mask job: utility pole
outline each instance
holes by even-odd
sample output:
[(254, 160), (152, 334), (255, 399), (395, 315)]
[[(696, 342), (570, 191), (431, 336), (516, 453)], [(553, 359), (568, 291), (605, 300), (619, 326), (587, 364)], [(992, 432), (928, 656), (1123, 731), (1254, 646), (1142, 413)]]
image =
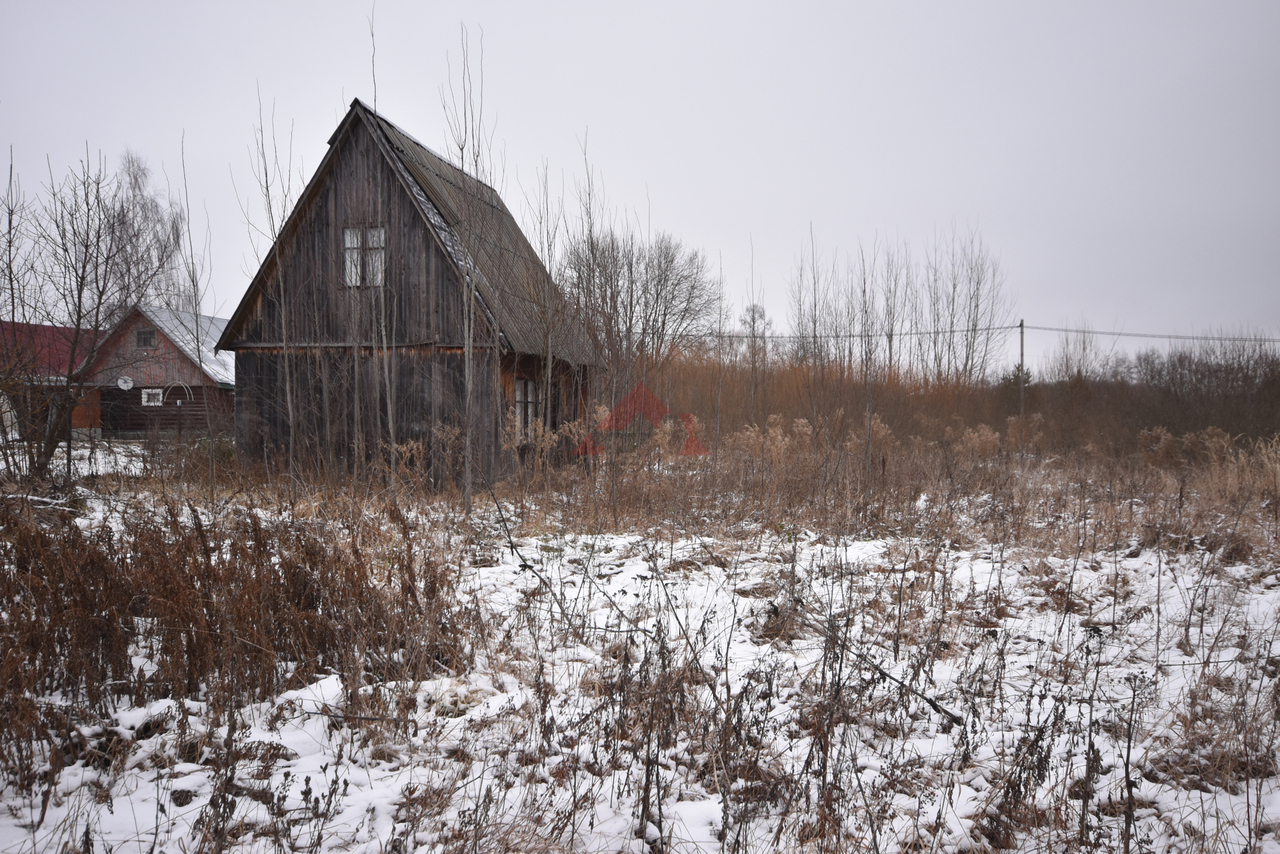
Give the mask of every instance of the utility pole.
[(1025, 417), (1025, 379), (1026, 375), (1025, 366), (1025, 320), (1020, 319), (1019, 326), (1020, 341), (1019, 378), (1019, 418)]

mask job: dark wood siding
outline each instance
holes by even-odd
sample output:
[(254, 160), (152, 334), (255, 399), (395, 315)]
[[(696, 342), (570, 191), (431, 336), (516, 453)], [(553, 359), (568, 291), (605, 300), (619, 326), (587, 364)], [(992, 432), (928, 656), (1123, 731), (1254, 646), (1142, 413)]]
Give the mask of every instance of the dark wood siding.
[[(295, 462), (318, 465), (334, 471), (352, 471), (382, 455), (394, 443), (403, 459), (428, 464), (434, 476), (442, 480), (455, 476), (453, 461), (461, 452), (465, 390), (462, 353), (427, 347), (385, 350), (336, 348), (285, 353), (277, 350), (246, 350), (237, 352), (235, 413), (238, 444), (246, 456), (286, 461), (291, 441)], [(489, 476), (493, 476), (500, 448), (501, 391), (493, 351), (476, 351), (474, 403), (475, 451)], [(293, 411), (289, 411), (290, 396), (285, 393), (286, 383), (292, 387)]]
[[(262, 273), (231, 348), (236, 351), (235, 421), (238, 446), (245, 457), (353, 472), (394, 452), (400, 461), (428, 467), (437, 483), (457, 476), (464, 430), (464, 287), (457, 269), (364, 123), (357, 120), (333, 142), (335, 146), (306, 192)], [(480, 470), (492, 479), (512, 458), (500, 441), (508, 405), (501, 378), (498, 334), (483, 306), (476, 315), (472, 438)], [(348, 288), (344, 275), (343, 228), (386, 227), (384, 286)]]
[[(267, 286), (261, 291), (237, 341), (237, 347), (268, 345), (399, 344), (462, 343), (461, 291), (455, 274), (390, 165), (377, 153), (375, 141), (359, 121), (338, 144), (322, 182), (307, 199), (285, 235), (278, 241)], [(384, 288), (350, 288), (345, 284), (342, 249), (344, 227), (386, 227), (386, 272)], [(446, 294), (442, 329), (439, 299), (442, 289)]]
[(232, 414), (233, 390), (209, 386), (188, 386), (176, 385), (160, 389), (164, 401), (158, 406), (142, 406), (142, 386), (125, 391), (115, 388), (100, 389), (102, 428), (106, 434), (115, 436), (146, 433), (155, 431), (206, 434), (211, 427), (215, 434), (229, 429)]

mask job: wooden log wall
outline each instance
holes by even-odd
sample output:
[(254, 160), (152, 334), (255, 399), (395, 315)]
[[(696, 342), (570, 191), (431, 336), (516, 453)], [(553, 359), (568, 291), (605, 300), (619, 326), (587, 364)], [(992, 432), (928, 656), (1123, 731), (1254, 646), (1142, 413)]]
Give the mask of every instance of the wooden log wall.
[(117, 388), (104, 388), (99, 391), (101, 406), (101, 426), (106, 437), (141, 436), (154, 431), (195, 435), (224, 432), (231, 427), (233, 408), (233, 390), (209, 386), (189, 386), (175, 385), (162, 389), (164, 400), (159, 406), (142, 406), (142, 386), (125, 391)]

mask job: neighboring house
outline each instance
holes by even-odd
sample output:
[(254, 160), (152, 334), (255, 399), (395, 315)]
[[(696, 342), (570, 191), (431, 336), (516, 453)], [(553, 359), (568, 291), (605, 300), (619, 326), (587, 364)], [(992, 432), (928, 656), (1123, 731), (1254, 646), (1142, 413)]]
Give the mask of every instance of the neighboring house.
[[(227, 432), (231, 429), (234, 400), (234, 360), (230, 353), (216, 353), (212, 347), (228, 321), (203, 315), (149, 308), (134, 308), (111, 331), (101, 334), (94, 365), (71, 416), (72, 439), (139, 437), (151, 431)], [(28, 440), (40, 435), (55, 388), (63, 387), (78, 362), (95, 347), (83, 337), (92, 333), (70, 327), (0, 321), (0, 413), (7, 438)]]
[[(44, 428), (48, 405), (56, 388), (63, 386), (74, 367), (72, 360), (93, 347), (82, 336), (88, 334), (73, 327), (5, 321), (0, 321), (0, 411), (6, 440), (34, 438)], [(86, 387), (84, 395), (72, 411), (71, 429), (75, 437), (98, 436), (101, 427), (100, 402), (96, 388)]]
[[(292, 461), (338, 470), (353, 470), (396, 446), (401, 461), (428, 461), (431, 467), (455, 465), (462, 435), (469, 428), (479, 466), (489, 475), (504, 469), (533, 423), (550, 416), (552, 424), (579, 417), (584, 406), (586, 371), (596, 358), (584, 330), (571, 316), (566, 301), (495, 190), (452, 166), (356, 99), (329, 141), (329, 148), (227, 326), (217, 347), (236, 352), (236, 441), (243, 457), (288, 456)], [(475, 284), (472, 424), (465, 424), (464, 298), (468, 274)]]
[(140, 436), (152, 431), (173, 432), (222, 432), (231, 430), (234, 401), (234, 359), (231, 354), (215, 352), (214, 347), (228, 320), (178, 311), (138, 307), (131, 311), (106, 336), (98, 351), (97, 364), (91, 378), (100, 407), (102, 431), (108, 436), (123, 437)]

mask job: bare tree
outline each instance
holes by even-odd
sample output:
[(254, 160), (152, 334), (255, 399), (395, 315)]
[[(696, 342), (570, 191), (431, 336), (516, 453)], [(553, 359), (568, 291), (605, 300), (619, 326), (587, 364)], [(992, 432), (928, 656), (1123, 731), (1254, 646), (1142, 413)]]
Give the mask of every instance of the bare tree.
[[(484, 111), (483, 33), (480, 42), (480, 56), (477, 70), (473, 73), (468, 29), (463, 25), (461, 29), (461, 64), (458, 83), (454, 84), (453, 71), (450, 65), (447, 89), (442, 88), (440, 95), (451, 144), (451, 153), (457, 167), (481, 183), (490, 184), (493, 180), (492, 142), (494, 129), (486, 123)], [(462, 276), (464, 289), (463, 304), (464, 344), (463, 509), (469, 519), (472, 505), (474, 437), (477, 422), (475, 410), (475, 345), (479, 271), (472, 253), (464, 250)], [(489, 221), (478, 208), (484, 202), (474, 194), (460, 193), (459, 199), (464, 209), (457, 211), (464, 246), (475, 246), (483, 236), (475, 233)]]
[[(935, 241), (918, 264), (907, 243), (876, 240), (843, 258), (838, 252), (827, 255), (818, 249), (811, 229), (809, 245), (800, 254), (790, 281), (790, 356), (798, 389), (807, 402), (816, 441), (828, 426), (836, 428), (842, 416), (863, 409), (868, 426), (874, 414), (875, 389), (879, 383), (896, 384), (904, 373), (923, 383), (969, 385), (983, 381), (990, 375), (1011, 312), (998, 262), (975, 231)], [(867, 465), (870, 470), (871, 454), (868, 443)]]
[(914, 293), (913, 309), (920, 370), (929, 382), (969, 384), (985, 378), (993, 364), (999, 327), (1006, 326), (1012, 309), (1003, 290), (1003, 277), (999, 264), (975, 230), (963, 236), (953, 232), (947, 240), (937, 239), (927, 252), (923, 277)]
[(617, 399), (624, 348), (620, 323), (611, 321), (617, 314), (621, 300), (620, 280), (623, 252), (609, 221), (609, 212), (597, 184), (595, 172), (588, 159), (584, 142), (583, 149), (584, 175), (576, 187), (577, 219), (571, 224), (560, 275), (576, 311), (586, 322), (595, 347), (605, 360), (605, 376), (597, 380), (598, 387), (609, 388), (609, 398)]
[(909, 246), (905, 242), (886, 246), (880, 285), (880, 304), (881, 318), (880, 327), (885, 337), (885, 380), (890, 383), (895, 382), (900, 365), (900, 337), (906, 322), (906, 301), (915, 288), (914, 270)]
[(1050, 356), (1044, 370), (1044, 378), (1050, 382), (1062, 383), (1103, 378), (1116, 362), (1117, 355), (1100, 340), (1099, 336), (1092, 331), (1086, 321), (1082, 320), (1077, 323), (1078, 331), (1061, 333), (1056, 347)]
[(267, 283), (265, 298), (281, 308), (275, 312), (279, 326), (286, 420), (289, 433), (288, 452), (289, 471), (294, 474), (298, 469), (297, 442), (293, 440), (296, 426), (299, 422), (289, 346), (295, 332), (291, 327), (293, 319), (288, 311), (283, 310), (285, 299), (284, 291), (289, 272), (279, 268), (287, 257), (273, 250), (296, 200), (294, 163), (291, 131), (282, 149), (281, 137), (276, 128), (274, 104), (268, 121), (259, 92), (258, 106), (259, 116), (248, 155), (256, 194), (242, 197), (232, 174), (233, 184), (255, 259), (255, 268), (261, 268), (273, 252), (277, 267)]
[(29, 468), (31, 446), (21, 413), (30, 389), (29, 383), (33, 372), (33, 354), (28, 335), (24, 334), (30, 311), (29, 289), (32, 285), (29, 222), (30, 208), (13, 167), (11, 150), (9, 174), (0, 214), (3, 218), (4, 229), (0, 244), (4, 295), (4, 315), (8, 322), (0, 326), (0, 430), (0, 450), (6, 471), (13, 472)]
[(667, 233), (642, 234), (638, 229), (611, 222), (596, 187), (593, 174), (588, 165), (584, 182), (578, 187), (579, 215), (565, 254), (561, 277), (578, 313), (588, 327), (605, 359), (613, 398), (637, 381), (649, 381), (665, 368), (682, 345), (715, 330), (722, 285), (701, 251), (685, 247), (679, 239)]
[(26, 242), (31, 262), (21, 268), (12, 263), (7, 269), (11, 319), (57, 328), (42, 334), (59, 336), (54, 374), (44, 378), (38, 408), (42, 414), (40, 432), (33, 445), (31, 473), (38, 478), (48, 476), (52, 459), (71, 427), (73, 410), (84, 398), (108, 331), (148, 295), (164, 289), (172, 277), (184, 219), (180, 208), (150, 188), (150, 172), (140, 158), (128, 152), (118, 172), (110, 173), (102, 160), (87, 157), (60, 182), (51, 177), (23, 235), (8, 238)]
[(536, 269), (531, 259), (522, 275), (530, 284), (525, 290), (542, 343), (542, 372), (540, 409), (542, 428), (548, 435), (554, 426), (553, 404), (556, 352), (555, 343), (573, 321), (557, 288), (538, 288), (535, 283), (547, 271), (557, 270), (560, 266), (561, 244), (564, 234), (564, 220), (563, 197), (554, 197), (551, 191), (548, 164), (544, 161), (537, 173), (532, 191), (524, 191), (526, 205), (529, 210), (535, 249), (544, 269)]
[[(169, 310), (182, 334), (186, 336), (191, 345), (189, 349), (202, 375), (207, 371), (206, 351), (211, 350), (216, 340), (213, 328), (207, 325), (202, 314), (202, 306), (208, 292), (209, 270), (205, 259), (209, 256), (210, 236), (207, 225), (200, 251), (196, 247), (192, 225), (190, 192), (186, 168), (184, 139), (182, 149), (182, 194), (180, 202), (183, 224), (177, 255), (177, 275), (172, 278), (171, 286), (160, 295), (162, 304)], [(202, 390), (206, 435), (211, 438), (215, 432), (209, 390)], [(208, 441), (208, 484), (211, 496), (214, 482), (215, 452), (213, 441)]]
[(798, 378), (803, 393), (808, 400), (810, 423), (817, 425), (822, 407), (833, 397), (832, 370), (834, 360), (833, 346), (840, 331), (834, 295), (836, 263), (834, 257), (830, 262), (820, 258), (813, 230), (811, 225), (809, 247), (799, 255), (790, 284), (789, 318), (793, 331), (791, 358), (799, 369)]
[(743, 330), (746, 360), (749, 378), (749, 395), (748, 410), (751, 423), (760, 424), (769, 407), (765, 393), (770, 367), (770, 350), (769, 341), (772, 335), (772, 322), (768, 317), (764, 307), (753, 301), (744, 309), (739, 321)]

